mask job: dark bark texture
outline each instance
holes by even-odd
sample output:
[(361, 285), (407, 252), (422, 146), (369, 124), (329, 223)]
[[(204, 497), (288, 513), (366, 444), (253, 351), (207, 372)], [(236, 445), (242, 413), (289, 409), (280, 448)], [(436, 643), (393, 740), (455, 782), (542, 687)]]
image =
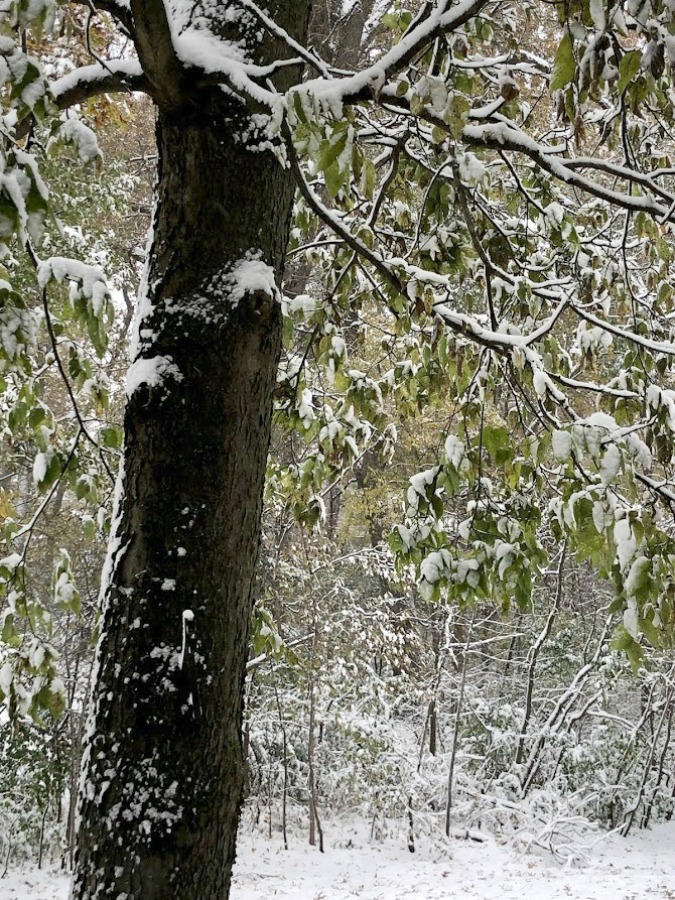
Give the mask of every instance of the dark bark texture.
[[(250, 108), (217, 87), (192, 87), (186, 74), (180, 94), (156, 91), (158, 166), (154, 223), (137, 344), (137, 372), (155, 372), (131, 392), (125, 415), (125, 445), (117, 521), (111, 541), (100, 644), (80, 796), (80, 821), (73, 899), (225, 900), (229, 893), (244, 769), (241, 728), (253, 576), (258, 552), (262, 494), (269, 441), (273, 391), (281, 345), (281, 310), (274, 291), (257, 284), (243, 290), (236, 273), (242, 260), (267, 264), (280, 285), (294, 189), (290, 176), (270, 151), (255, 150)], [(304, 39), (310, 0), (277, 0), (266, 5), (278, 23), (297, 38)], [(268, 36), (251, 51), (261, 63), (289, 54)], [(145, 16), (142, 60), (152, 54), (152, 9), (135, 2)], [(156, 83), (169, 53), (165, 47), (149, 67)], [(220, 33), (234, 38), (231, 17)], [(175, 61), (170, 61), (170, 78), (175, 86)]]
[(375, 0), (358, 0), (344, 13), (343, 4), (338, 0), (317, 0), (313, 3), (312, 16), (310, 24), (310, 41), (318, 50), (322, 58), (332, 65), (348, 70), (356, 68), (361, 61), (364, 45), (364, 34), (367, 23), (375, 7)]

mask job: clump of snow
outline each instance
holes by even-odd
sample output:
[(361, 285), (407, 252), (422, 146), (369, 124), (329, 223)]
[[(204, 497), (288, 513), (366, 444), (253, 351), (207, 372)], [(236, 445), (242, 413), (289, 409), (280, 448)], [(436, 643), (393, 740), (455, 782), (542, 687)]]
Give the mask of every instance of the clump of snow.
[(420, 591), (423, 596), (430, 600), (433, 592), (433, 585), (442, 577), (450, 572), (452, 567), (452, 558), (448, 550), (442, 549), (438, 551), (434, 551), (424, 558), (421, 564), (420, 569), (422, 580), (420, 584)]
[(98, 145), (97, 137), (93, 130), (79, 119), (71, 115), (64, 121), (59, 130), (59, 136), (64, 140), (73, 144), (77, 150), (81, 160), (85, 163), (91, 163), (101, 158), (102, 154)]
[(639, 635), (639, 625), (637, 604), (634, 598), (629, 598), (628, 605), (623, 614), (623, 625), (627, 632), (632, 636), (634, 640), (637, 640)]
[(206, 72), (218, 73), (231, 68), (233, 63), (245, 64), (247, 62), (244, 48), (238, 43), (230, 41), (222, 40), (205, 29), (187, 28), (179, 35), (175, 35), (173, 40), (177, 55), (185, 63), (197, 66)]
[(610, 444), (607, 448), (603, 456), (600, 468), (600, 473), (602, 484), (607, 486), (615, 480), (619, 473), (621, 465), (621, 454), (619, 448), (614, 444)]
[(410, 477), (410, 486), (407, 493), (408, 503), (416, 510), (419, 497), (424, 498), (427, 496), (426, 487), (434, 482), (439, 472), (439, 467), (437, 466), (422, 472), (420, 472)]
[(152, 358), (139, 358), (129, 368), (126, 378), (126, 391), (127, 397), (131, 397), (141, 384), (145, 384), (150, 387), (158, 387), (168, 376), (177, 381), (182, 381), (182, 374), (171, 358), (164, 356), (157, 356)]
[(17, 551), (0, 560), (0, 567), (6, 568), (11, 572), (15, 571), (22, 563), (22, 556)]
[(451, 465), (455, 470), (459, 470), (461, 464), (465, 454), (465, 448), (463, 443), (455, 434), (448, 434), (446, 438), (444, 450), (447, 463)]
[(227, 279), (229, 287), (229, 297), (231, 302), (235, 307), (244, 297), (257, 293), (263, 293), (272, 299), (279, 301), (280, 295), (277, 287), (273, 268), (259, 259), (245, 259), (238, 262), (228, 275)]
[(0, 669), (0, 690), (5, 696), (9, 695), (13, 678), (13, 671), (11, 663), (5, 662)]
[(306, 294), (300, 294), (288, 302), (288, 308), (292, 313), (301, 312), (304, 318), (308, 318), (316, 311), (317, 305), (316, 299)]
[(571, 455), (573, 445), (572, 436), (569, 432), (560, 430), (555, 430), (552, 436), (552, 448), (554, 456), (558, 461), (563, 462), (569, 459)]
[(616, 522), (614, 529), (614, 539), (617, 550), (617, 556), (621, 569), (624, 571), (633, 559), (637, 551), (637, 542), (633, 534), (629, 520), (626, 517)]
[(188, 627), (194, 620), (194, 612), (190, 609), (184, 609), (182, 615), (182, 645), (178, 660), (178, 667), (182, 670), (185, 658), (188, 638)]
[(187, 27), (181, 34), (176, 34), (174, 27), (173, 42), (177, 56), (186, 65), (196, 67), (209, 74), (222, 75), (235, 92), (245, 94), (276, 112), (282, 98), (275, 92), (262, 87), (253, 79), (264, 74), (265, 70), (248, 62), (244, 46), (239, 43), (220, 39), (206, 28)]
[(49, 456), (45, 453), (41, 452), (36, 455), (33, 466), (33, 481), (35, 485), (41, 484), (45, 478), (49, 464)]
[(557, 202), (552, 202), (545, 208), (545, 212), (550, 221), (556, 226), (560, 226), (563, 222), (565, 211), (563, 206)]
[(634, 598), (643, 579), (650, 567), (650, 562), (646, 557), (641, 555), (635, 559), (631, 567), (625, 582), (624, 587), (625, 592), (628, 598)]
[(606, 351), (613, 343), (613, 336), (604, 329), (599, 326), (590, 326), (584, 321), (579, 324), (577, 331), (577, 339), (582, 353), (589, 353)]
[(109, 295), (108, 287), (102, 272), (99, 267), (86, 264), (74, 259), (62, 257), (52, 257), (38, 263), (37, 278), (40, 288), (44, 288), (52, 278), (61, 283), (67, 281), (71, 282), (71, 299), (76, 299), (79, 295), (92, 300), (92, 310), (97, 315), (101, 312)]
[(538, 396), (542, 397), (546, 395), (549, 385), (551, 384), (550, 379), (541, 369), (536, 369), (533, 374), (533, 386)]
[(306, 430), (309, 429), (312, 423), (316, 418), (314, 410), (313, 399), (313, 395), (311, 390), (307, 388), (304, 388), (301, 394), (300, 402), (298, 406), (298, 414)]
[(482, 180), (487, 173), (487, 168), (473, 153), (467, 152), (462, 155), (459, 160), (459, 171), (460, 177), (466, 184), (475, 184)]

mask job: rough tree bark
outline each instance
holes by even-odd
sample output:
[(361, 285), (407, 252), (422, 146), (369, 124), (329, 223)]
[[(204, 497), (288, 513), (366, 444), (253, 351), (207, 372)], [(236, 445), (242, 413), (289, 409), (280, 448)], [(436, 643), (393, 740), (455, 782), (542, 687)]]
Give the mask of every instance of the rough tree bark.
[[(135, 363), (131, 370), (125, 422), (125, 449), (104, 588), (104, 612), (80, 795), (80, 820), (73, 899), (224, 900), (229, 892), (243, 777), (241, 729), (243, 681), (247, 654), (252, 581), (258, 551), (261, 504), (275, 379), (281, 344), (281, 311), (270, 276), (281, 282), (294, 188), (291, 178), (271, 152), (254, 149), (253, 110), (220, 88), (196, 84), (169, 47), (162, 7), (151, 0), (132, 0), (136, 47), (157, 106), (158, 167), (153, 232), (148, 251), (146, 287), (141, 293)], [(224, 14), (236, 5), (225, 2), (198, 11), (201, 16), (221, 17), (220, 36), (251, 41), (249, 51), (261, 65), (289, 54), (268, 36), (259, 44), (260, 24)], [(305, 38), (310, 0), (276, 0), (266, 5), (277, 22), (299, 41)], [(298, 76), (298, 70), (284, 69), (282, 87)]]
[(375, 0), (356, 0), (352, 5), (346, 4), (341, 0), (320, 0), (313, 4), (313, 14), (310, 26), (310, 42), (319, 49), (323, 59), (344, 69), (353, 69), (357, 67), (363, 54), (364, 34), (367, 23), (375, 7)]

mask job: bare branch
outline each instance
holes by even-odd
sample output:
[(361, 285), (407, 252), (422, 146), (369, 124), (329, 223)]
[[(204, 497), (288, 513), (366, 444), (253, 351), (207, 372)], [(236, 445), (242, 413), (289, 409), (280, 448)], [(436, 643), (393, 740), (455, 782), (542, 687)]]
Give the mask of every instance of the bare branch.
[[(93, 4), (96, 11), (106, 13), (112, 17), (125, 33), (131, 38), (133, 34), (133, 20), (129, 6), (115, 0), (96, 0)], [(90, 0), (69, 0), (74, 5), (91, 8)]]

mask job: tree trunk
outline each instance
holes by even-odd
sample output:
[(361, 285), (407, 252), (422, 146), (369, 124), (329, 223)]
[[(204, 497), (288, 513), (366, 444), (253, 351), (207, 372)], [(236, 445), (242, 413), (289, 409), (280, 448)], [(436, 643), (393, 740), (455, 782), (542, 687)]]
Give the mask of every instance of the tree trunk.
[(365, 28), (375, 6), (375, 0), (356, 0), (345, 12), (346, 4), (341, 0), (325, 0), (314, 4), (312, 19), (310, 25), (310, 42), (319, 48), (322, 58), (331, 64), (344, 69), (355, 69), (361, 60), (363, 49)]
[[(281, 312), (275, 283), (280, 285), (294, 190), (290, 175), (270, 152), (251, 149), (251, 113), (224, 91), (202, 87), (198, 96), (172, 110), (159, 105), (157, 127), (158, 171), (152, 240), (139, 305), (135, 359), (129, 374), (124, 456), (103, 589), (104, 608), (80, 794), (80, 825), (73, 899), (225, 900), (229, 893), (244, 770), (241, 730), (253, 576), (258, 552), (263, 485), (270, 434), (272, 397), (281, 345)], [(304, 35), (310, 0), (276, 0), (275, 20), (301, 40)], [(261, 59), (287, 55), (269, 41), (257, 50)]]

